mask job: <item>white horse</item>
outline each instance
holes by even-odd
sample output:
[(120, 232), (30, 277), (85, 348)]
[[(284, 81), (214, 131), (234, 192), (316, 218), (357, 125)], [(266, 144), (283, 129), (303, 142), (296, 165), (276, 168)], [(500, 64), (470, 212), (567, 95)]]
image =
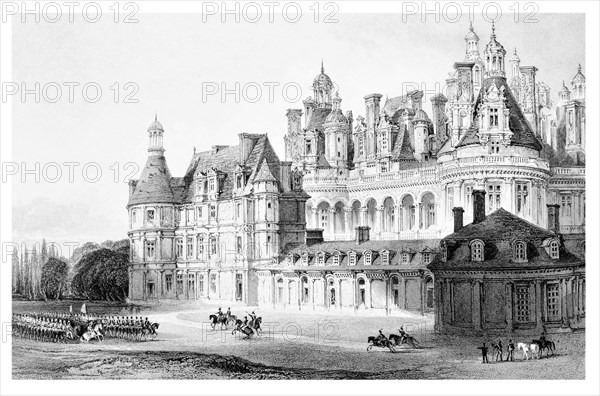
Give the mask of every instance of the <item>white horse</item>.
[(86, 343), (94, 339), (98, 339), (99, 342), (103, 342), (104, 338), (103, 331), (103, 327), (101, 322), (96, 322), (92, 327), (92, 329), (87, 331), (80, 337), (80, 341), (82, 342), (86, 342)]
[(523, 359), (528, 360), (530, 359), (530, 354), (532, 358), (539, 358), (540, 348), (539, 350), (539, 345), (532, 343), (531, 344), (525, 343), (518, 343), (517, 346), (517, 350), (518, 350), (522, 351), (523, 355)]

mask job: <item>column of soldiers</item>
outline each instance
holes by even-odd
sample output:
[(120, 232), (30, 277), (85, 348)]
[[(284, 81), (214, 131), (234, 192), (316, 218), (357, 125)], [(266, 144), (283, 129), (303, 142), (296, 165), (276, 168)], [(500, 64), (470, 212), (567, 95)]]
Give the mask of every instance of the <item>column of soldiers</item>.
[(81, 313), (76, 314), (60, 312), (30, 312), (19, 314), (13, 314), (13, 334), (20, 337), (44, 341), (62, 342), (79, 339), (85, 332), (97, 331), (99, 323), (102, 332), (109, 336), (132, 340), (141, 340), (149, 336), (155, 337), (158, 324), (151, 323), (147, 318), (128, 316), (118, 316), (96, 315)]

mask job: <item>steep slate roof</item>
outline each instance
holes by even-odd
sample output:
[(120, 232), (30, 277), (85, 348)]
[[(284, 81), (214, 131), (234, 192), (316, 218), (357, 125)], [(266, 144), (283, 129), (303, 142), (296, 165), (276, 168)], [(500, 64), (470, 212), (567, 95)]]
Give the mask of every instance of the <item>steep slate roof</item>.
[[(562, 240), (558, 260), (551, 259), (543, 246), (543, 242), (551, 238), (562, 239), (553, 232), (537, 226), (503, 209), (499, 209), (486, 217), (483, 221), (476, 224), (470, 224), (442, 239), (441, 244), (447, 246), (448, 256), (447, 262), (443, 262), (439, 256), (427, 267), (433, 270), (458, 270), (508, 268), (558, 267), (583, 265), (582, 261), (565, 249)], [(522, 263), (513, 261), (513, 243), (518, 240), (525, 242), (527, 246), (527, 256), (528, 262)], [(484, 262), (471, 261), (470, 243), (479, 238), (484, 244)]]
[[(303, 244), (291, 243), (285, 246), (281, 256), (293, 254), (296, 260), (293, 266), (287, 266), (285, 269), (317, 270), (331, 266), (337, 269), (344, 266), (348, 269), (380, 269), (395, 266), (405, 270), (425, 268), (418, 254), (425, 250), (435, 255), (439, 240), (394, 240), (384, 241), (378, 240), (376, 241), (368, 241), (358, 244), (354, 241), (331, 241), (315, 244), (310, 246)], [(316, 254), (320, 252), (326, 252), (325, 266), (316, 266)], [(364, 253), (367, 249), (373, 253), (372, 265), (364, 265)], [(356, 265), (349, 266), (348, 255), (351, 251), (357, 252), (357, 261)], [(400, 262), (401, 252), (411, 252), (411, 260), (408, 264)], [(390, 264), (383, 264), (381, 253), (386, 250), (390, 251)], [(339, 265), (333, 266), (333, 253), (338, 251), (342, 253)], [(309, 255), (308, 267), (301, 264), (301, 256), (306, 251)], [(284, 269), (279, 264), (276, 269)]]
[(134, 190), (129, 199), (128, 206), (149, 203), (173, 203), (177, 202), (171, 186), (171, 175), (167, 165), (164, 155), (151, 155), (148, 158), (139, 180), (137, 180)]
[(392, 160), (397, 161), (416, 161), (414, 155), (414, 151), (410, 144), (409, 134), (408, 129), (405, 129), (403, 134), (398, 134), (394, 148), (392, 152)]
[(322, 108), (314, 109), (311, 117), (306, 128), (308, 130), (317, 130), (322, 131), (324, 130), (323, 125), (327, 117), (331, 113), (332, 109)]
[[(540, 151), (542, 150), (542, 145), (529, 125), (510, 89), (505, 77), (492, 77), (484, 80), (483, 85), (479, 92), (479, 94), (474, 106), (474, 110), (472, 114), (472, 120), (476, 120), (479, 105), (483, 102), (483, 97), (491, 85), (495, 83), (499, 90), (504, 85), (504, 94), (506, 98), (506, 105), (509, 110), (509, 128), (513, 133), (511, 141), (511, 145), (527, 147)], [(479, 133), (478, 123), (473, 121), (470, 127), (458, 144), (457, 147), (479, 144), (479, 140), (478, 131)]]
[[(194, 176), (198, 176), (202, 172), (208, 172), (214, 168), (225, 174), (223, 185), (219, 199), (231, 199), (234, 187), (234, 173), (240, 158), (240, 145), (222, 147), (218, 150), (194, 153), (184, 177), (172, 177), (167, 166), (165, 156), (150, 156), (139, 180), (135, 186), (133, 193), (130, 197), (128, 205), (134, 205), (146, 203), (190, 203), (194, 197), (191, 187)], [(280, 162), (266, 135), (262, 134), (248, 135), (256, 142), (244, 164), (252, 172), (249, 182), (253, 181), (257, 178), (279, 181), (280, 173)]]

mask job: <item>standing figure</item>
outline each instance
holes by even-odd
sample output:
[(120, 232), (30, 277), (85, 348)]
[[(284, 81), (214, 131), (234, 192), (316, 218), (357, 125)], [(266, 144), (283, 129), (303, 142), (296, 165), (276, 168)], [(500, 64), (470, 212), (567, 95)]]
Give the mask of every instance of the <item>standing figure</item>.
[(482, 347), (478, 347), (478, 349), (480, 349), (482, 353), (482, 363), (489, 363), (488, 356), (488, 347), (487, 347), (485, 342), (484, 342)]
[(507, 348), (507, 361), (514, 361), (514, 354), (515, 346), (511, 338), (509, 340)]

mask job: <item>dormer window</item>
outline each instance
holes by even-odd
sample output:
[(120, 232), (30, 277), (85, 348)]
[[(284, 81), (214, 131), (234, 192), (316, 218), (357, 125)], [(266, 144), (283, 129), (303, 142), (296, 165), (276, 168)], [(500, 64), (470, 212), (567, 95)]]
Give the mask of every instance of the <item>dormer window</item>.
[(302, 258), (302, 265), (304, 266), (308, 266), (308, 258), (309, 258), (307, 253), (303, 253)]
[(491, 143), (490, 141), (490, 154), (498, 154), (500, 151), (500, 142), (496, 141), (492, 141)]
[(332, 264), (338, 266), (340, 262), (340, 254), (341, 253), (337, 252), (333, 254)]
[(526, 243), (523, 241), (516, 241), (514, 244), (513, 249), (513, 253), (514, 261), (517, 262), (527, 262), (527, 252)]
[(356, 265), (356, 262), (357, 256), (355, 252), (350, 252), (349, 257), (349, 265)]
[(408, 252), (403, 252), (401, 255), (401, 260), (402, 264), (408, 264), (410, 261), (410, 256)]
[(499, 123), (498, 124), (499, 116), (499, 109), (495, 108), (490, 108), (489, 111), (489, 124), (491, 128), (494, 127), (498, 127)]
[(325, 261), (325, 254), (323, 253), (319, 253), (317, 256), (317, 265), (322, 266), (324, 265)]
[(371, 265), (372, 263), (372, 252), (368, 251), (364, 253), (364, 264), (367, 265)]
[(558, 241), (554, 240), (550, 242), (549, 247), (549, 254), (552, 259), (559, 259), (559, 245)]
[(238, 174), (236, 179), (237, 183), (237, 188), (240, 189), (243, 187), (243, 176), (240, 174)]
[(484, 261), (484, 245), (483, 241), (479, 240), (475, 240), (471, 242), (471, 260), (473, 261), (477, 261), (479, 262)]
[(421, 254), (423, 264), (427, 264), (431, 263), (432, 259), (432, 253), (430, 252), (422, 252)]
[(390, 253), (389, 251), (383, 251), (382, 254), (382, 263), (385, 265), (389, 265)]

